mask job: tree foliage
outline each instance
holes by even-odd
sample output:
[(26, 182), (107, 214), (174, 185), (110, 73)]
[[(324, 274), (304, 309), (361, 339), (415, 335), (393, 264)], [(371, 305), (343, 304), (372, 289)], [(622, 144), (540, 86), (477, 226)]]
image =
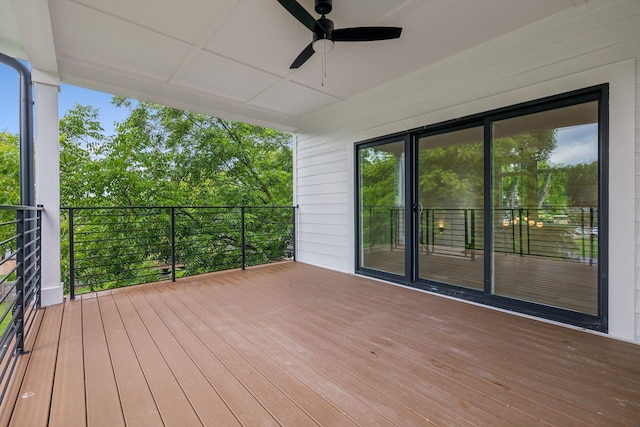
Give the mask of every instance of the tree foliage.
[[(175, 261), (184, 268), (178, 274), (194, 274), (241, 266), (242, 224), (245, 230), (244, 243), (247, 265), (263, 263), (286, 256), (290, 246), (291, 208), (275, 209), (270, 207), (292, 205), (292, 155), (290, 135), (278, 131), (143, 102), (133, 104), (129, 99), (115, 97), (113, 103), (129, 111), (128, 117), (115, 125), (115, 135), (106, 135), (100, 124), (99, 111), (89, 106), (76, 105), (60, 120), (61, 174), (61, 206), (88, 207), (120, 207), (116, 209), (74, 210), (76, 284), (91, 290), (156, 280), (172, 261), (171, 241), (175, 240)], [(63, 274), (68, 286), (68, 217), (62, 216)], [(230, 208), (191, 209), (186, 206), (226, 206)], [(263, 207), (254, 210), (240, 206)], [(179, 209), (163, 208), (176, 205)]]
[(67, 113), (61, 121), (61, 196), (63, 205), (103, 206), (168, 205), (290, 205), (292, 201), (292, 156), (290, 135), (279, 131), (142, 102), (133, 106), (127, 99), (114, 98), (115, 105), (131, 109), (128, 118), (116, 125), (116, 135), (106, 137), (98, 121), (98, 111), (92, 108), (78, 105)]
[(19, 141), (18, 136), (5, 132), (0, 132), (0, 204), (9, 205), (16, 205), (20, 204), (20, 179), (19, 175), (20, 167)]

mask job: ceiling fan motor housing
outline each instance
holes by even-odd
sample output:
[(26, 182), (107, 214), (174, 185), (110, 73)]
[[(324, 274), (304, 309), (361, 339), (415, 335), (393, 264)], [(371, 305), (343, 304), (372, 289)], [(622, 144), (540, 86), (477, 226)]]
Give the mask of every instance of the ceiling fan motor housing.
[(315, 10), (317, 14), (324, 15), (330, 13), (332, 9), (332, 0), (315, 0)]
[(324, 39), (333, 40), (332, 34), (334, 29), (334, 25), (332, 21), (326, 18), (321, 18), (317, 20), (324, 30), (325, 31), (319, 30), (321, 31), (315, 31), (313, 35), (313, 40), (314, 42), (320, 39)]

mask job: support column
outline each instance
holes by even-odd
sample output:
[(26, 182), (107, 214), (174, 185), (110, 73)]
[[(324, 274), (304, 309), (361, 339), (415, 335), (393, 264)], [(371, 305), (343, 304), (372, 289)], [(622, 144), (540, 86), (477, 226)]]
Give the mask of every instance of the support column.
[(63, 299), (63, 287), (61, 281), (60, 217), (60, 165), (58, 111), (58, 94), (60, 82), (59, 76), (33, 69), (32, 78), (35, 89), (35, 118), (34, 122), (35, 138), (36, 204), (44, 206), (42, 221), (42, 307), (62, 303)]

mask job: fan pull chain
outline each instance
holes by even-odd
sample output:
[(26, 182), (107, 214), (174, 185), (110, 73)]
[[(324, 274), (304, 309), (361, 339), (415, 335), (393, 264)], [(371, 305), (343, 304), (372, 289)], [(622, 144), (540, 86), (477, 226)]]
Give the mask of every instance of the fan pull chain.
[(326, 77), (327, 73), (326, 72), (326, 61), (327, 55), (326, 48), (326, 44), (327, 43), (323, 44), (322, 61), (322, 69), (321, 86), (324, 87), (324, 81)]

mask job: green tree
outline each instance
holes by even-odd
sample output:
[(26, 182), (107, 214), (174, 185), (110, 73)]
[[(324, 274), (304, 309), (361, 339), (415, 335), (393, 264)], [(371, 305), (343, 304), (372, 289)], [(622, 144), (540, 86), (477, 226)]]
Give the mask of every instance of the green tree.
[[(61, 199), (63, 205), (82, 206), (118, 206), (115, 210), (75, 211), (76, 235), (83, 248), (76, 260), (77, 279), (92, 290), (139, 282), (141, 274), (157, 280), (157, 264), (167, 264), (170, 259), (170, 211), (160, 206), (292, 206), (292, 163), (291, 136), (286, 133), (143, 102), (135, 104), (124, 98), (114, 98), (115, 105), (129, 109), (128, 117), (116, 125), (114, 136), (105, 136), (95, 108), (77, 105), (61, 119)], [(189, 274), (237, 267), (240, 260), (240, 208), (203, 210), (181, 208), (174, 211), (176, 219), (175, 233), (179, 262), (187, 266)], [(247, 261), (251, 263), (261, 263), (282, 257), (289, 242), (282, 224), (290, 227), (291, 210), (265, 210), (245, 211)], [(152, 206), (147, 209), (133, 209), (134, 206)], [(63, 235), (69, 227), (62, 223)]]
[(420, 189), (420, 201), (430, 208), (444, 208), (448, 209), (469, 208), (482, 208), (483, 204), (484, 181), (483, 162), (484, 155), (482, 143), (470, 143), (472, 144), (456, 145), (421, 150), (419, 159), (420, 171), (419, 179)]
[[(5, 205), (16, 205), (20, 204), (20, 179), (19, 175), (20, 165), (19, 140), (18, 136), (5, 132), (0, 132), (0, 204)], [(11, 224), (0, 227), (0, 242), (3, 242), (15, 235), (15, 226)], [(6, 223), (15, 220), (15, 211), (0, 211), (0, 223)], [(7, 250), (14, 251), (15, 242), (11, 241), (0, 246), (0, 258), (4, 255)]]
[(19, 175), (20, 165), (19, 140), (18, 136), (5, 132), (0, 132), (0, 204), (7, 205), (15, 205), (20, 204), (20, 179)]

